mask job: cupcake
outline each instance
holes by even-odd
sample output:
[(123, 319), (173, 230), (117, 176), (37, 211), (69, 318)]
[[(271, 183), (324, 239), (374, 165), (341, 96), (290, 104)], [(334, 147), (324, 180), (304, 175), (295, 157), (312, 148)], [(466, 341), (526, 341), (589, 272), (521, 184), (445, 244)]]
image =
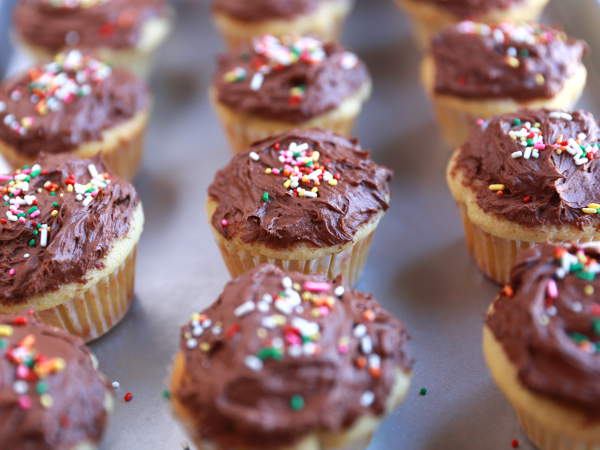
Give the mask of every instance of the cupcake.
[(317, 36), (326, 41), (335, 41), (340, 33), (343, 23), (353, 6), (354, 0), (260, 0), (256, 1), (240, 0), (213, 0), (213, 15), (216, 26), (228, 45), (232, 49), (238, 49), (249, 43), (256, 37), (267, 34), (277, 36), (311, 34)]
[(4, 315), (0, 317), (0, 396), (0, 441), (3, 449), (37, 450), (92, 450), (97, 448), (106, 427), (108, 417), (112, 410), (114, 401), (112, 391), (106, 379), (97, 369), (97, 362), (82, 340), (56, 328), (41, 324), (28, 316)]
[(467, 245), (482, 271), (497, 282), (506, 283), (517, 254), (523, 249), (545, 242), (582, 242), (600, 239), (598, 215), (600, 208), (600, 185), (597, 178), (600, 172), (598, 124), (591, 113), (580, 111), (570, 113), (543, 109), (532, 111), (526, 110), (498, 116), (475, 127), (466, 143), (454, 153), (448, 167), (447, 177), (449, 186), (463, 219)]
[(512, 112), (525, 108), (531, 109), (544, 108), (570, 110), (578, 100), (586, 83), (587, 72), (581, 60), (588, 46), (583, 42), (569, 38), (563, 32), (547, 26), (531, 23), (518, 24), (506, 22), (491, 25), (465, 21), (448, 28), (433, 39), (431, 47), (422, 65), (422, 79), (428, 93), (431, 98), (446, 140), (452, 148), (461, 145), (468, 137), (470, 127), (479, 119)]
[(218, 245), (231, 275), (236, 276), (262, 263), (269, 262), (284, 269), (308, 273), (321, 273), (333, 278), (341, 273), (351, 286), (358, 277), (366, 258), (373, 234), (389, 205), (391, 171), (374, 163), (356, 141), (341, 137), (327, 131), (315, 129), (311, 130), (295, 130), (258, 142), (246, 151), (235, 155), (228, 165), (217, 173), (208, 190), (207, 213)]
[(416, 40), (423, 49), (429, 46), (431, 38), (449, 25), (468, 19), (484, 22), (497, 22), (510, 20), (521, 21), (534, 21), (538, 19), (549, 0), (396, 0), (398, 4), (406, 11), (413, 21), (413, 30)]
[(45, 62), (67, 47), (77, 46), (93, 49), (95, 53), (112, 65), (124, 66), (140, 75), (149, 73), (152, 55), (166, 38), (171, 28), (172, 12), (165, 0), (17, 0), (13, 18), (15, 38), (23, 49), (39, 62)]
[(136, 249), (141, 233), (144, 219), (141, 204), (133, 186), (109, 175), (99, 158), (88, 160), (70, 159), (66, 156), (42, 155), (38, 162), (6, 176), (0, 174), (0, 191), (5, 201), (0, 206), (0, 314), (9, 314), (30, 311), (43, 322), (62, 328), (89, 341), (103, 335), (123, 318), (133, 299)]
[(199, 449), (227, 450), (253, 449), (317, 450), (335, 448), (365, 448), (382, 419), (405, 398), (410, 385), (412, 360), (406, 354), (408, 336), (402, 323), (392, 317), (369, 295), (352, 290), (338, 279), (330, 283), (325, 277), (285, 272), (272, 265), (262, 265), (227, 284), (222, 294), (214, 304), (199, 314), (193, 314), (190, 322), (182, 328), (180, 349), (175, 359), (172, 377), (172, 405), (174, 413)]
[(129, 72), (122, 69), (112, 69), (106, 64), (78, 50), (71, 50), (56, 56), (53, 62), (33, 68), (26, 73), (0, 83), (0, 152), (14, 168), (33, 163), (41, 152), (56, 154), (68, 153), (73, 157), (88, 158), (101, 153), (108, 167), (122, 178), (131, 179), (137, 171), (141, 162), (144, 134), (150, 111), (150, 95), (144, 82)]
[(600, 446), (600, 331), (600, 242), (592, 245), (563, 247), (547, 245), (534, 248), (525, 253), (512, 271), (509, 285), (504, 288), (492, 306), (486, 321), (483, 337), (483, 351), (493, 379), (514, 408), (525, 431), (536, 447), (546, 450), (597, 450)]
[(244, 150), (255, 141), (295, 128), (323, 127), (339, 134), (349, 136), (352, 131), (354, 121), (371, 92), (371, 81), (366, 67), (355, 55), (336, 44), (325, 44), (313, 37), (291, 37), (280, 39), (270, 35), (265, 35), (255, 40), (252, 47), (243, 52), (231, 53), (220, 58), (210, 95), (216, 110), (229, 138), (232, 148), (236, 151)]

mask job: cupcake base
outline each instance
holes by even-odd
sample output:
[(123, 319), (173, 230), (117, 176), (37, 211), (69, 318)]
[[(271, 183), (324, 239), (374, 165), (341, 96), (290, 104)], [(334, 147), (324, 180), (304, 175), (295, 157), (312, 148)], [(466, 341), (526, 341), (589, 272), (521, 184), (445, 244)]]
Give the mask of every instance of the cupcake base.
[(140, 238), (144, 220), (141, 204), (135, 211), (131, 220), (128, 234), (114, 242), (112, 248), (103, 261), (103, 268), (90, 270), (85, 277), (87, 283), (70, 283), (55, 291), (30, 298), (27, 302), (13, 306), (0, 305), (0, 313), (6, 314), (30, 311), (42, 322), (64, 329), (88, 342), (100, 337), (111, 329), (125, 316), (134, 299), (135, 266), (137, 245)]
[[(132, 180), (139, 168), (142, 159), (144, 135), (150, 112), (150, 106), (127, 121), (103, 132), (102, 140), (85, 143), (70, 152), (74, 157), (84, 159), (100, 154), (108, 169), (120, 178), (126, 180)], [(23, 155), (10, 145), (0, 141), (0, 152), (14, 169), (19, 168), (25, 165), (34, 163), (36, 158)]]
[[(358, 229), (352, 242), (346, 244), (322, 248), (316, 248), (304, 244), (285, 250), (277, 250), (257, 243), (251, 244), (243, 242), (237, 239), (228, 239), (211, 225), (212, 230), (225, 263), (232, 277), (236, 277), (259, 265), (267, 263), (273, 264), (287, 271), (295, 271), (310, 274), (323, 274), (332, 279), (341, 274), (348, 285), (354, 285), (360, 275), (368, 254), (373, 235), (384, 213), (380, 213), (368, 223)], [(209, 200), (207, 207), (208, 218), (212, 217), (217, 205), (214, 201)]]
[(431, 57), (426, 57), (422, 65), (421, 78), (427, 92), (432, 101), (445, 141), (453, 149), (463, 144), (468, 138), (471, 128), (478, 119), (488, 119), (497, 115), (514, 112), (520, 109), (533, 109), (544, 108), (568, 111), (572, 109), (579, 99), (586, 84), (587, 76), (587, 71), (584, 65), (580, 64), (573, 75), (565, 81), (561, 90), (551, 98), (545, 99), (543, 98), (524, 102), (520, 102), (510, 99), (464, 99), (455, 96), (438, 94), (434, 92), (435, 88), (435, 63)]
[(477, 203), (476, 195), (471, 188), (463, 184), (463, 177), (460, 173), (452, 174), (452, 170), (458, 153), (456, 151), (448, 166), (447, 181), (460, 213), (464, 226), (466, 244), (480, 270), (493, 280), (501, 284), (507, 284), (510, 279), (510, 272), (520, 253), (525, 249), (548, 242), (559, 243), (584, 243), (600, 239), (600, 232), (592, 227), (581, 230), (568, 226), (557, 227), (553, 226), (528, 227), (513, 223), (500, 217), (483, 211)]
[(483, 352), (492, 376), (497, 385), (512, 405), (527, 436), (538, 448), (546, 450), (598, 450), (600, 446), (600, 424), (591, 421), (583, 413), (578, 410), (526, 389), (519, 381), (516, 367), (509, 359), (501, 344), (497, 341), (491, 330), (486, 326), (483, 333)]
[(261, 35), (269, 34), (279, 37), (287, 35), (313, 35), (326, 42), (337, 41), (344, 21), (352, 8), (354, 0), (332, 0), (321, 2), (319, 7), (312, 13), (304, 15), (288, 20), (284, 19), (270, 20), (259, 22), (244, 22), (218, 12), (213, 13), (216, 26), (230, 50), (238, 50), (251, 43), (254, 38)]
[(371, 84), (366, 82), (363, 87), (351, 97), (343, 101), (338, 107), (333, 110), (313, 118), (303, 123), (294, 123), (263, 119), (242, 113), (237, 113), (217, 100), (216, 92), (211, 89), (210, 96), (216, 111), (229, 139), (230, 145), (234, 152), (240, 152), (250, 147), (253, 143), (271, 136), (296, 128), (323, 128), (343, 136), (351, 137), (355, 120), (360, 112), (362, 105), (368, 98), (371, 92)]
[[(153, 56), (161, 44), (165, 41), (173, 26), (172, 12), (168, 17), (156, 18), (147, 20), (140, 33), (140, 38), (137, 46), (133, 48), (115, 49), (107, 47), (99, 47), (93, 49), (94, 55), (100, 59), (114, 66), (126, 68), (143, 78), (148, 78), (152, 72), (153, 64)], [(27, 42), (20, 37), (15, 36), (13, 39), (17, 48), (21, 49), (24, 53), (30, 56), (37, 63), (44, 64), (50, 61), (54, 58), (55, 52)]]
[[(416, 41), (423, 50), (429, 47), (431, 38), (445, 27), (451, 24), (459, 22), (460, 19), (447, 12), (443, 9), (428, 3), (416, 0), (396, 0), (396, 3), (411, 16), (413, 24), (413, 33)], [(481, 22), (494, 22), (506, 20), (521, 21), (534, 21), (538, 19), (549, 0), (525, 0), (515, 3), (512, 7), (504, 9), (497, 9), (475, 19)]]
[[(345, 450), (362, 450), (368, 446), (377, 428), (384, 417), (404, 401), (409, 389), (412, 377), (411, 372), (404, 372), (399, 367), (396, 371), (396, 380), (387, 402), (385, 414), (379, 417), (370, 414), (360, 417), (349, 429), (336, 432), (315, 432), (293, 445), (282, 447), (277, 450), (326, 450), (330, 449)], [(176, 355), (173, 366), (171, 381), (172, 398), (171, 402), (174, 415), (181, 421), (190, 437), (199, 450), (225, 450), (216, 443), (206, 439), (200, 435), (194, 417), (193, 411), (189, 411), (177, 398), (177, 393), (185, 378), (185, 357), (181, 352)], [(257, 447), (241, 447), (233, 449), (228, 446), (227, 450), (257, 450)]]

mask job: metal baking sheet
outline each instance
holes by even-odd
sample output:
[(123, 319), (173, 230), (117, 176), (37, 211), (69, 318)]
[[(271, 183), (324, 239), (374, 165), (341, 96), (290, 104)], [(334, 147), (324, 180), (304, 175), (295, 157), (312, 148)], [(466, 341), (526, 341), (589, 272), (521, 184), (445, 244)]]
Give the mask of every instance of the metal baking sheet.
[[(410, 37), (407, 19), (389, 1), (361, 0), (349, 21), (343, 41), (367, 61), (374, 78), (374, 95), (363, 111), (356, 132), (365, 147), (373, 149), (373, 159), (394, 169), (392, 206), (376, 234), (365, 272), (356, 287), (374, 293), (381, 303), (405, 322), (412, 335), (412, 351), (417, 361), (412, 389), (407, 401), (383, 422), (372, 443), (371, 450), (456, 450), (509, 449), (514, 438), (520, 442), (520, 448), (530, 449), (507, 402), (494, 387), (481, 356), (480, 339), (483, 314), (498, 289), (480, 274), (468, 256), (458, 215), (445, 183), (444, 170), (449, 153), (440, 140), (431, 110), (418, 79), (420, 56)], [(192, 313), (212, 303), (229, 277), (209, 230), (203, 206), (213, 173), (229, 159), (226, 141), (206, 96), (217, 52), (223, 47), (210, 22), (208, 2), (189, 0), (178, 3), (178, 23), (176, 31), (161, 52), (152, 85), (156, 96), (154, 115), (148, 132), (144, 167), (135, 181), (145, 205), (146, 225), (138, 256), (138, 278), (135, 304), (126, 319), (105, 337), (91, 345), (105, 374), (120, 382), (119, 400), (101, 449), (106, 450), (177, 450), (186, 447), (188, 440), (171, 415), (168, 402), (163, 397), (169, 366), (178, 346), (178, 329)], [(596, 6), (594, 0), (556, 1), (546, 17), (579, 37), (588, 31), (587, 40), (598, 46), (598, 34), (588, 13)], [(599, 113), (598, 95), (600, 85), (597, 71), (592, 76), (583, 107)], [(121, 399), (127, 391), (134, 395), (128, 404)], [(426, 397), (418, 394), (421, 387), (429, 389)], [(588, 57), (589, 65), (600, 60)]]

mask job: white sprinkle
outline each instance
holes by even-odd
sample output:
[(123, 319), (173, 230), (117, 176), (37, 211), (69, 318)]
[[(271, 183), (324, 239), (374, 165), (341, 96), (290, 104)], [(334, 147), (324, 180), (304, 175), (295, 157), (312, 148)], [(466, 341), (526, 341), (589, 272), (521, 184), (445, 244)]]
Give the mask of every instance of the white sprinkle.
[(514, 160), (515, 159), (519, 158), (523, 156), (523, 152), (521, 151), (516, 151), (511, 154), (511, 156)]
[(308, 342), (304, 344), (303, 347), (304, 354), (309, 356), (315, 354), (317, 350), (317, 345), (313, 342)]
[(372, 352), (373, 348), (372, 341), (370, 337), (368, 336), (364, 336), (361, 340), (360, 345), (361, 343), (361, 351), (365, 354), (369, 354)]
[(341, 62), (341, 67), (347, 70), (353, 69), (356, 66), (358, 62), (358, 58), (353, 53), (349, 52), (345, 52), (342, 57)]
[(380, 368), (381, 364), (381, 359), (379, 355), (375, 354), (371, 354), (368, 359), (369, 365), (369, 367), (377, 369)]
[(47, 225), (42, 225), (40, 232), (40, 246), (45, 247), (47, 246), (48, 242), (48, 229)]
[(197, 339), (193, 338), (189, 338), (186, 342), (186, 345), (188, 349), (193, 349), (197, 347), (198, 343)]
[(112, 384), (113, 389), (115, 390), (119, 390), (120, 388), (120, 383), (117, 381), (113, 381)]
[(339, 286), (335, 288), (334, 293), (337, 297), (340, 297), (344, 295), (345, 289), (343, 286)]
[(6, 109), (6, 103), (1, 101), (0, 102), (0, 113), (4, 112)]
[(18, 380), (14, 382), (13, 387), (14, 391), (18, 394), (22, 395), (27, 393), (28, 391), (28, 383), (22, 380)]
[(259, 303), (258, 301), (257, 307), (259, 311), (264, 313), (268, 312), (270, 308), (270, 304), (269, 303), (264, 301), (260, 301)]
[(535, 159), (539, 158), (539, 153), (538, 149), (535, 149), (535, 147), (532, 151), (532, 155)]
[(94, 198), (90, 195), (87, 195), (83, 201), (82, 200), (82, 205), (84, 206), (88, 206), (92, 202)]
[(366, 391), (361, 395), (360, 402), (361, 406), (365, 407), (369, 407), (373, 403), (375, 399), (375, 395), (370, 391)]
[(99, 174), (95, 165), (93, 164), (89, 164), (88, 166), (88, 170), (92, 178), (96, 178)]
[(250, 84), (250, 88), (254, 91), (261, 89), (264, 80), (264, 76), (262, 73), (258, 72), (256, 73), (255, 73), (252, 79)]
[(262, 301), (269, 303), (272, 303), (273, 301), (273, 299), (271, 295), (269, 294), (264, 294), (262, 298)]
[(194, 325), (192, 329), (192, 334), (193, 336), (198, 337), (202, 335), (204, 331), (204, 329), (199, 325)]
[(278, 349), (282, 349), (284, 345), (284, 342), (282, 338), (277, 337), (272, 339), (271, 344), (272, 347)]
[(222, 332), (222, 327), (215, 325), (212, 329), (213, 334), (216, 335), (220, 335)]
[(255, 310), (255, 306), (254, 302), (250, 301), (246, 301), (246, 302), (237, 307), (234, 311), (234, 313), (236, 317), (240, 317), (245, 315)]
[(578, 313), (582, 311), (583, 310), (583, 306), (582, 303), (578, 302), (574, 302), (572, 306), (573, 311), (574, 311)]
[(251, 160), (258, 161), (260, 159), (259, 155), (255, 152), (250, 152), (249, 156)]
[(528, 147), (525, 149), (524, 156), (523, 154), (524, 159), (528, 160), (531, 156), (532, 151), (532, 147)]
[(303, 351), (303, 350), (302, 346), (298, 345), (290, 345), (292, 346), (288, 346), (288, 354), (293, 357), (296, 358), (301, 356)]
[(547, 308), (547, 314), (552, 317), (557, 315), (557, 308), (554, 306), (549, 306), (551, 307)]
[(365, 325), (363, 324), (359, 324), (355, 326), (354, 331), (353, 333), (355, 337), (360, 338), (366, 335), (367, 331), (367, 329)]
[(25, 258), (29, 258), (30, 256), (30, 254), (28, 253), (26, 253), (22, 256)]
[(572, 121), (572, 116), (569, 114), (564, 112), (556, 111), (555, 112), (551, 112), (549, 115), (550, 118), (563, 119), (568, 121)]
[(263, 367), (263, 363), (261, 359), (256, 356), (252, 355), (250, 355), (245, 358), (245, 362), (246, 366), (250, 368), (251, 370), (258, 371), (262, 369)]
[(539, 317), (539, 321), (542, 326), (546, 326), (548, 325), (550, 321), (548, 316), (544, 314)]
[(293, 284), (291, 278), (289, 277), (284, 277), (282, 280), (282, 286), (286, 289), (287, 289), (291, 288)]

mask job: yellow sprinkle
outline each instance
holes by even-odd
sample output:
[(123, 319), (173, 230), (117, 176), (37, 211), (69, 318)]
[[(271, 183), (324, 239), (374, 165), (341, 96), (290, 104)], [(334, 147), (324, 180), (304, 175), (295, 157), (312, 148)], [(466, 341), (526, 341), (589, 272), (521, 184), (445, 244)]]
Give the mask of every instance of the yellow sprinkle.
[(582, 208), (582, 212), (586, 214), (597, 214), (597, 209), (593, 208)]
[(292, 286), (294, 290), (299, 291), (301, 288), (300, 284), (298, 283), (294, 283)]
[(209, 351), (210, 349), (210, 344), (206, 342), (202, 342), (200, 345), (200, 349), (205, 352)]
[(189, 332), (185, 332), (184, 334), (184, 338), (187, 339), (188, 339), (192, 338), (192, 334)]
[(518, 67), (520, 66), (520, 62), (517, 58), (513, 57), (507, 57), (506, 61), (508, 65), (514, 68)]
[(312, 159), (314, 162), (318, 161), (320, 157), (320, 153), (318, 151), (314, 151), (312, 154)]
[(318, 191), (318, 188), (316, 187), (314, 187), (310, 190), (315, 193), (319, 192)]
[(9, 325), (0, 325), (0, 336), (12, 336), (13, 332), (13, 327)]
[(270, 168), (266, 168), (265, 170), (265, 174), (270, 174), (272, 173), (272, 169)]
[(48, 409), (48, 408), (52, 407), (53, 403), (53, 399), (50, 395), (46, 394), (42, 394), (40, 397), (40, 402), (43, 407)]
[(257, 336), (262, 339), (266, 338), (268, 334), (267, 330), (264, 328), (259, 328), (257, 331)]
[(68, 186), (67, 184), (67, 190), (68, 192), (72, 192), (73, 190), (73, 185), (69, 184)]
[(302, 182), (307, 183), (309, 182), (308, 176), (304, 175), (302, 178)]
[(195, 322), (200, 320), (200, 315), (198, 313), (194, 313), (193, 315), (192, 313), (191, 320)]
[(60, 358), (56, 358), (54, 361), (54, 369), (57, 371), (62, 371), (66, 367), (66, 363), (64, 359)]
[(328, 183), (333, 186), (336, 186), (338, 183), (336, 179), (333, 178), (329, 180)]
[(589, 296), (594, 294), (594, 287), (591, 285), (586, 285), (584, 289), (585, 294)]
[(600, 204), (596, 203), (590, 203), (589, 205), (588, 203), (588, 208), (593, 208), (597, 209), (600, 208)]
[(311, 310), (311, 315), (316, 318), (320, 317), (321, 313), (321, 312), (319, 308), (315, 308)]
[(305, 300), (310, 300), (312, 296), (309, 292), (305, 292), (302, 294), (302, 298)]
[(58, 210), (53, 210), (51, 213), (52, 216), (54, 216), (58, 215)]
[(282, 315), (275, 315), (273, 318), (274, 321), (276, 325), (281, 326), (281, 325), (285, 325), (287, 321), (286, 317)]
[(492, 184), (488, 186), (491, 191), (500, 191), (505, 189), (505, 185), (501, 184)]
[(283, 184), (283, 185), (286, 189), (290, 187), (291, 183), (291, 181), (290, 180), (286, 180)]
[(535, 80), (536, 84), (541, 85), (542, 85), (545, 83), (545, 79), (543, 75), (539, 73), (537, 75), (536, 73)]
[(297, 191), (299, 196), (301, 197), (305, 196), (304, 195), (305, 190), (301, 188), (297, 188), (299, 189)]

